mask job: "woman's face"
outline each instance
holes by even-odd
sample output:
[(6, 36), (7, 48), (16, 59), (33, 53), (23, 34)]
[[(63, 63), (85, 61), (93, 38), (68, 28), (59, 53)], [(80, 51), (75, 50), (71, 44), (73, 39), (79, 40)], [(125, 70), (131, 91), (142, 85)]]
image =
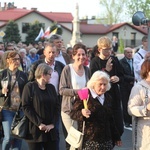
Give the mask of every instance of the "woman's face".
[(75, 63), (81, 64), (85, 64), (84, 63), (86, 59), (86, 54), (84, 49), (80, 48), (77, 50), (77, 51), (76, 55), (72, 55), (74, 56), (72, 57)]
[(101, 95), (105, 93), (107, 89), (108, 81), (105, 79), (101, 79), (94, 84), (94, 88), (93, 88), (97, 95)]
[(53, 71), (49, 71), (46, 75), (43, 75), (43, 78), (46, 84), (48, 84), (50, 81), (51, 76), (52, 72)]
[(7, 59), (8, 67), (14, 69), (18, 68), (20, 65), (20, 56), (17, 54), (15, 57)]

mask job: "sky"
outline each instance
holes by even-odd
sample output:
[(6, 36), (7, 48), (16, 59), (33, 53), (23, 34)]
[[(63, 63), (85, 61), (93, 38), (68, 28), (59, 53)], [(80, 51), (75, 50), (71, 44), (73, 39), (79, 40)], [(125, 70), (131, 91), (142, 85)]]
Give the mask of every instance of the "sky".
[(100, 6), (99, 1), (101, 0), (10, 0), (0, 0), (2, 8), (4, 6), (4, 2), (14, 2), (15, 6), (17, 6), (17, 8), (21, 8), (26, 7), (27, 9), (31, 9), (32, 7), (37, 8), (38, 8), (38, 11), (53, 12), (70, 12), (74, 17), (76, 5), (77, 2), (79, 6), (79, 17), (81, 18), (85, 16), (89, 16), (87, 17), (90, 18), (93, 16), (100, 16)]

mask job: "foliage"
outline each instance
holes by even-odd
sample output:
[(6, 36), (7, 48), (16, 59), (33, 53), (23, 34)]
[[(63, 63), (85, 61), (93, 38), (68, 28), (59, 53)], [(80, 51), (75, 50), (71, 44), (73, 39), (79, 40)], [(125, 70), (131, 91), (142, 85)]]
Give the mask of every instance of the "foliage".
[(106, 8), (105, 9), (104, 13), (102, 17), (105, 18), (105, 24), (112, 24), (120, 22), (122, 13), (123, 11), (123, 9), (126, 3), (126, 0), (100, 0), (100, 6), (101, 4), (102, 8)]
[(51, 32), (57, 28), (57, 34), (62, 35), (63, 31), (60, 25), (58, 24), (56, 23), (58, 22), (54, 22), (50, 29)]
[(142, 1), (136, 0), (131, 0), (133, 1), (129, 1), (127, 4), (127, 9), (128, 7), (127, 12), (130, 17), (134, 16), (132, 15), (138, 11), (140, 11), (144, 12), (144, 13), (146, 17), (146, 18), (150, 18), (150, 12), (149, 14), (150, 8), (150, 0), (140, 0)]
[(124, 41), (121, 37), (119, 40), (119, 52), (122, 53), (124, 52)]
[(11, 21), (10, 20), (6, 26), (6, 30), (3, 32), (5, 32), (5, 36), (3, 38), (4, 42), (12, 42), (13, 41), (17, 43), (20, 41), (21, 41), (21, 37), (19, 31), (18, 24), (16, 23), (12, 20)]
[(28, 30), (26, 38), (26, 44), (33, 43), (35, 43), (35, 39), (38, 35), (40, 31), (40, 30), (42, 26), (44, 30), (44, 28), (40, 22), (38, 21), (36, 21), (32, 24), (30, 24), (29, 30)]

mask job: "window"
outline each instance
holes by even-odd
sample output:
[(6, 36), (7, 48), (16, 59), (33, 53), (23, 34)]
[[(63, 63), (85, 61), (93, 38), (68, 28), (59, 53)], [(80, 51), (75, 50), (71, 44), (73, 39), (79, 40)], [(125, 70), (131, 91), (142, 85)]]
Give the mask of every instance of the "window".
[(118, 34), (119, 36), (118, 32), (113, 32), (112, 35), (112, 37), (115, 36), (118, 38)]
[(29, 23), (22, 23), (22, 33), (27, 33), (27, 31), (28, 31), (30, 27)]
[(136, 44), (136, 33), (131, 33), (131, 46), (135, 46)]
[[(30, 28), (30, 23), (22, 23), (22, 33), (27, 33), (27, 32)], [(44, 28), (45, 28), (45, 24), (43, 23), (39, 23), (39, 26), (43, 27)]]

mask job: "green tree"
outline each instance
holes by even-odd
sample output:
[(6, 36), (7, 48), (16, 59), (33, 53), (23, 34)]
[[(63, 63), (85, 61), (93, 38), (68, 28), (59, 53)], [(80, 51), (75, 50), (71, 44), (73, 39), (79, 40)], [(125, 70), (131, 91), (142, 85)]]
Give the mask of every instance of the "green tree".
[(100, 17), (105, 18), (105, 20), (103, 22), (107, 24), (112, 24), (120, 22), (121, 18), (123, 14), (123, 9), (126, 3), (126, 0), (100, 0), (100, 5), (103, 11), (103, 16)]
[(61, 26), (58, 24), (56, 23), (58, 22), (54, 22), (50, 29), (51, 32), (57, 28), (57, 33), (56, 34), (62, 35), (63, 31)]
[(4, 42), (12, 42), (13, 41), (17, 43), (20, 41), (21, 41), (21, 37), (19, 31), (18, 24), (12, 20), (11, 21), (10, 20), (6, 26), (6, 30), (3, 32), (5, 32), (5, 36), (3, 38)]
[(126, 9), (127, 7), (127, 15), (130, 17), (132, 17), (134, 13), (138, 12), (136, 11), (140, 11), (144, 12), (144, 13), (146, 17), (146, 18), (150, 18), (150, 12), (149, 14), (150, 10), (150, 0), (140, 0), (142, 1), (138, 0), (134, 0), (130, 1), (130, 0), (127, 2)]
[[(33, 43), (35, 42), (35, 39), (38, 35), (41, 29), (42, 26), (44, 30), (43, 24), (38, 21), (36, 21), (32, 24), (30, 24), (29, 30), (28, 30), (26, 38), (26, 44)], [(38, 39), (42, 41), (45, 39), (41, 40), (43, 39)]]
[(120, 37), (119, 44), (119, 52), (122, 53), (124, 52), (124, 40), (121, 38)]

